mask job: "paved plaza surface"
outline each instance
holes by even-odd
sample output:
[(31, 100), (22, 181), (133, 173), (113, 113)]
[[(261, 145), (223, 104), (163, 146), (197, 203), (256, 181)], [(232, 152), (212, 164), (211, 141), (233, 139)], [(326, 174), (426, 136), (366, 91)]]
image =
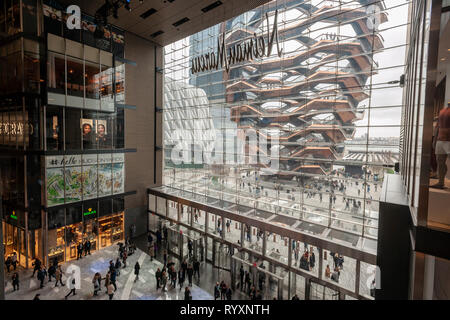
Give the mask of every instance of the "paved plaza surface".
[[(150, 261), (150, 256), (139, 249), (127, 259), (127, 267), (120, 270), (120, 276), (117, 277), (117, 290), (114, 295), (113, 300), (180, 300), (184, 299), (184, 287), (180, 292), (179, 285), (176, 289), (172, 289), (169, 284), (167, 285), (168, 291), (162, 293), (161, 289), (156, 290), (156, 285), (155, 272), (158, 267), (162, 269), (162, 263), (156, 260)], [(118, 255), (118, 245), (113, 246), (94, 252), (89, 256), (62, 264), (62, 269), (65, 272), (71, 263), (81, 268), (81, 286), (80, 290), (76, 290), (76, 296), (71, 295), (67, 300), (108, 300), (109, 297), (104, 286), (104, 281), (102, 281), (102, 291), (98, 293), (98, 297), (93, 295), (93, 287), (92, 280), (95, 273), (100, 272), (103, 278), (106, 275), (110, 260), (116, 259)], [(64, 296), (70, 291), (66, 286), (62, 287), (60, 286), (55, 288), (55, 279), (48, 283), (48, 277), (44, 282), (45, 287), (39, 290), (39, 282), (36, 277), (32, 278), (32, 270), (19, 270), (20, 289), (14, 292), (11, 281), (12, 272), (6, 275), (6, 300), (32, 300), (36, 294), (39, 292), (41, 300), (64, 300)], [(192, 285), (191, 292), (194, 300), (209, 300), (214, 297), (207, 291), (194, 284)], [(134, 267), (137, 260), (141, 266), (139, 280), (135, 282)], [(63, 276), (63, 283), (66, 284), (66, 276)], [(187, 279), (184, 284), (187, 285)]]

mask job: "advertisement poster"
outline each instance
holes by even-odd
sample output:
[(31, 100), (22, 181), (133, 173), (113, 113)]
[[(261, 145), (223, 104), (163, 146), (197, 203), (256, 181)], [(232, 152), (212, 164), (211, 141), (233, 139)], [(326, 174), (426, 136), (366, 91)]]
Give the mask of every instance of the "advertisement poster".
[(64, 204), (64, 172), (63, 168), (47, 168), (46, 173), (47, 205), (48, 207), (57, 205)]
[(114, 163), (113, 166), (113, 192), (114, 194), (123, 193), (124, 191), (124, 163)]
[(112, 50), (113, 54), (119, 57), (124, 58), (124, 45), (125, 47), (124, 38), (124, 31), (113, 26), (111, 26), (112, 47)]
[(66, 167), (64, 171), (65, 175), (64, 180), (65, 178), (65, 195), (66, 193), (65, 203), (69, 203), (83, 200), (82, 199), (82, 177), (81, 166), (74, 167)]
[(94, 18), (90, 16), (83, 14), (82, 15), (81, 23), (82, 31), (82, 37), (83, 43), (89, 46), (94, 47), (95, 47), (95, 38), (94, 33), (96, 29), (97, 26), (96, 26)]
[(51, 2), (47, 1), (43, 4), (44, 26), (45, 30), (46, 30), (50, 33), (60, 36), (62, 36), (62, 11), (49, 4)]
[(83, 200), (85, 200), (92, 199), (97, 197), (97, 165), (90, 165), (88, 166), (83, 166), (82, 170), (83, 172)]
[(99, 164), (98, 167), (98, 195), (99, 197), (103, 196), (107, 196), (112, 194), (112, 164), (110, 163), (108, 164)]

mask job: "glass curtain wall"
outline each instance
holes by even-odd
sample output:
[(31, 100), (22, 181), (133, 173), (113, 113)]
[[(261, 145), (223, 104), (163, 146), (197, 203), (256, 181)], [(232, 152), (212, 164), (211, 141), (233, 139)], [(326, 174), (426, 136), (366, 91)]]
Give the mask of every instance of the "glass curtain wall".
[[(287, 227), (294, 227), (314, 233), (327, 232), (327, 238), (356, 244), (362, 238), (372, 249), (377, 238), (379, 198), (384, 174), (393, 172), (394, 164), (399, 161), (399, 143), (402, 103), (402, 88), (398, 85), (404, 72), (409, 1), (397, 0), (375, 1), (338, 1), (281, 0), (274, 1), (165, 47), (164, 136), (165, 164), (163, 182), (165, 186), (182, 190), (178, 196), (189, 196), (241, 214), (256, 216)], [(224, 44), (228, 69), (220, 60), (220, 47)], [(284, 242), (272, 237), (269, 245), (281, 243), (280, 252), (285, 246)], [(253, 59), (249, 58), (248, 47), (253, 49)], [(272, 51), (267, 52), (273, 34)], [(252, 239), (259, 230), (250, 230)], [(199, 62), (204, 71), (196, 70)], [(219, 61), (216, 69), (213, 61)]]

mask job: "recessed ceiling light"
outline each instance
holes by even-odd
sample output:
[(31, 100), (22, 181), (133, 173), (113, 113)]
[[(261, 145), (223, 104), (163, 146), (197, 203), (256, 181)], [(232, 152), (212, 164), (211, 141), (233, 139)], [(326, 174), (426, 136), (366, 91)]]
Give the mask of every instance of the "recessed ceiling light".
[(445, 58), (441, 58), (441, 61), (445, 61), (447, 59)]

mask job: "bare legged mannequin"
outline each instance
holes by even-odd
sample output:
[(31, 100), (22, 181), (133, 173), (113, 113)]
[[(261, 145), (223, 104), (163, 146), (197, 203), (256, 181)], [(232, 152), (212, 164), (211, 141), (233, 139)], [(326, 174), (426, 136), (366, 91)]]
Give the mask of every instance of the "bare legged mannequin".
[(439, 114), (437, 129), (438, 131), (436, 137), (438, 138), (434, 141), (435, 145), (435, 149), (437, 164), (438, 178), (439, 180), (437, 184), (431, 186), (429, 187), (443, 189), (445, 188), (445, 178), (447, 171), (446, 161), (448, 156), (450, 153), (450, 109), (448, 104), (447, 107), (441, 110)]

